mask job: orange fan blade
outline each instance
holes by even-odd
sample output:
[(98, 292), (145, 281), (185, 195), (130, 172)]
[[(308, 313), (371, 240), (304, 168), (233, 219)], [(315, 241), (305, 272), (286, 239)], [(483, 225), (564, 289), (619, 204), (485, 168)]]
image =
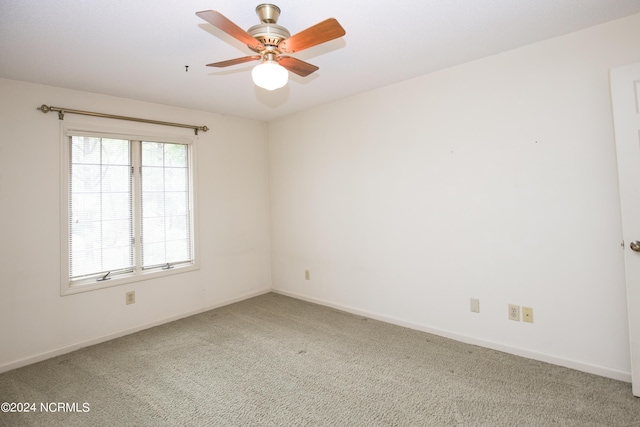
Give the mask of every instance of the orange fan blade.
[(279, 43), (278, 50), (283, 53), (291, 53), (300, 51), (334, 39), (345, 35), (347, 33), (335, 18), (330, 18), (300, 32)]
[(265, 48), (261, 43), (248, 33), (217, 11), (211, 10), (205, 11), (197, 12), (196, 15), (238, 40), (248, 45), (251, 49), (262, 50)]
[(320, 69), (316, 66), (292, 57), (286, 56), (281, 56), (278, 61), (279, 64), (288, 70), (300, 76), (305, 77), (310, 74)]
[(254, 56), (248, 56), (240, 58), (229, 60), (217, 62), (215, 63), (207, 64), (207, 66), (216, 67), (226, 67), (235, 65), (256, 60), (260, 60), (262, 56), (256, 55)]

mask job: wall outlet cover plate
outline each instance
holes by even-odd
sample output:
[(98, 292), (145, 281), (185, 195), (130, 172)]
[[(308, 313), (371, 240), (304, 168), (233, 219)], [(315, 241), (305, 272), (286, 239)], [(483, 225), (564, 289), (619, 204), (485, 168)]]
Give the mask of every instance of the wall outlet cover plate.
[(508, 304), (508, 316), (509, 320), (520, 321), (520, 306), (512, 304)]
[(135, 303), (135, 291), (128, 291), (130, 292), (126, 292), (126, 305), (133, 304)]
[(471, 312), (477, 313), (481, 312), (480, 311), (479, 299), (471, 298), (470, 301), (470, 308)]

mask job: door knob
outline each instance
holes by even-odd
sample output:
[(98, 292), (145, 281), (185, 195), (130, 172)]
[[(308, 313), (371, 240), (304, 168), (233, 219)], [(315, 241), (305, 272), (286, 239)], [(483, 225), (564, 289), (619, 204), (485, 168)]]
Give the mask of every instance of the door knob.
[(637, 241), (633, 241), (630, 243), (630, 247), (633, 251), (637, 252), (640, 252), (640, 241), (635, 240)]

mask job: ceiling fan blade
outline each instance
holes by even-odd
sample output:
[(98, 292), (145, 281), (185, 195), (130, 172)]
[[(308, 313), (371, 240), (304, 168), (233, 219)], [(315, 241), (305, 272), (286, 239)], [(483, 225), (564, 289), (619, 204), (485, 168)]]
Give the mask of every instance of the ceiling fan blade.
[(208, 10), (206, 11), (196, 12), (196, 15), (238, 40), (246, 44), (252, 49), (263, 50), (264, 46), (257, 40), (247, 32), (238, 26), (219, 12), (212, 10)]
[(217, 62), (215, 63), (207, 64), (207, 66), (216, 67), (226, 67), (235, 65), (256, 60), (260, 60), (262, 56), (258, 55), (254, 55), (256, 56), (248, 56), (229, 60)]
[(291, 53), (300, 51), (334, 39), (345, 35), (346, 31), (342, 27), (335, 18), (330, 18), (304, 30), (290, 37), (279, 43), (278, 50), (283, 53)]
[(278, 60), (279, 64), (288, 70), (302, 77), (305, 77), (310, 74), (318, 70), (319, 67), (289, 56), (281, 56)]

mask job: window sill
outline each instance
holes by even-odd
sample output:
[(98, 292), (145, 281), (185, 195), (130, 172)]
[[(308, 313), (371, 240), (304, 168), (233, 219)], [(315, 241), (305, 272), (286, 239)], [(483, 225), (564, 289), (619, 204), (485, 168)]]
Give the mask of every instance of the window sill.
[(144, 272), (123, 274), (104, 281), (96, 281), (96, 279), (90, 279), (74, 282), (68, 282), (68, 278), (64, 278), (61, 287), (61, 296), (65, 296), (85, 292), (102, 289), (143, 281), (165, 277), (199, 270), (199, 266), (195, 263), (181, 266), (175, 266), (168, 270), (156, 270)]

